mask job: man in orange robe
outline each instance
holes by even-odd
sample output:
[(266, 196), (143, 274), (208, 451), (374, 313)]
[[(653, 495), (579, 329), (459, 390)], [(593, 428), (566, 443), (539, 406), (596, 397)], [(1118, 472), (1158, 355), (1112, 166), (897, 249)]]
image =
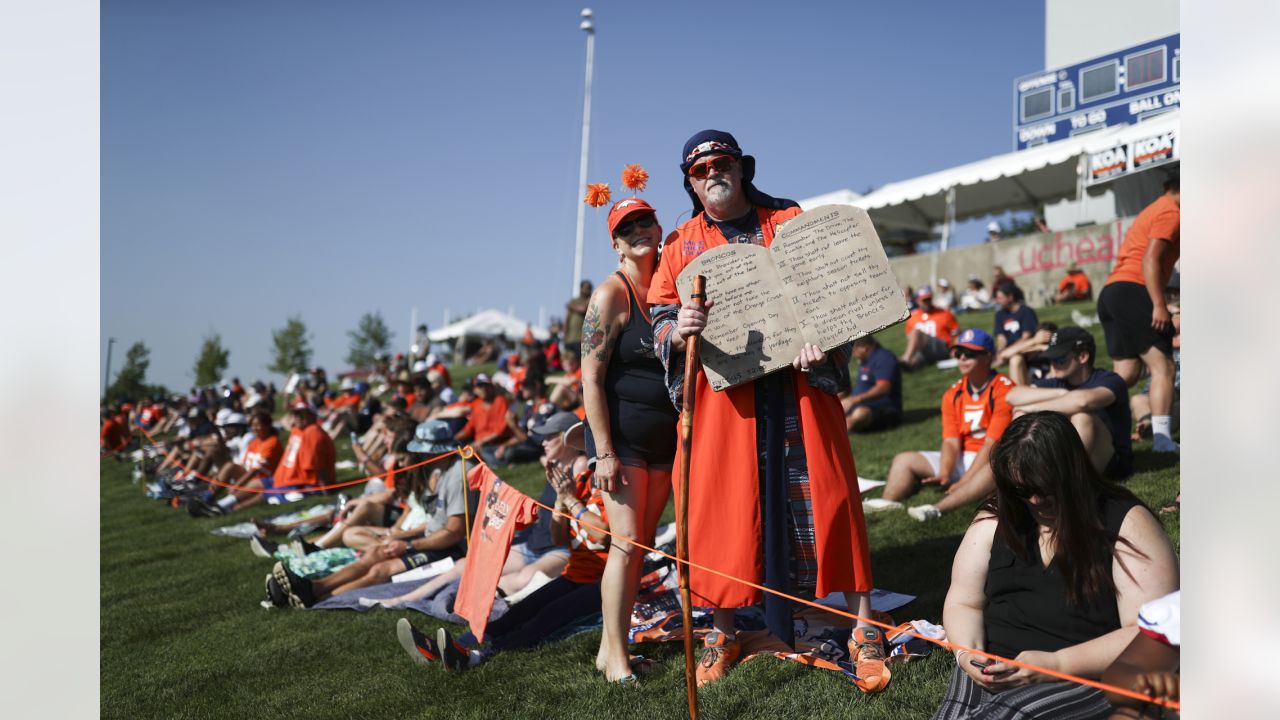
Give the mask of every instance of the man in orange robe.
[[(712, 391), (703, 373), (697, 376), (688, 517), (690, 562), (781, 591), (821, 597), (843, 591), (850, 610), (864, 617), (870, 616), (871, 566), (856, 473), (837, 392), (848, 374), (849, 346), (826, 352), (808, 344), (789, 368), (721, 392)], [(668, 389), (678, 408), (683, 396), (683, 356), (687, 337), (698, 335), (715, 314), (714, 303), (702, 310), (680, 295), (675, 282), (686, 265), (708, 248), (745, 241), (768, 248), (781, 224), (802, 212), (794, 202), (770, 197), (753, 188), (754, 158), (743, 154), (732, 134), (707, 129), (687, 140), (681, 156), (685, 187), (694, 203), (693, 217), (668, 237), (649, 293), (656, 348), (666, 368)], [(708, 634), (697, 672), (699, 685), (721, 678), (741, 654), (734, 630), (734, 609), (761, 601), (760, 590), (693, 567), (690, 582), (695, 604), (714, 608), (714, 630)], [(879, 630), (859, 622), (848, 645), (860, 689), (878, 693), (889, 681), (883, 662), (883, 640)], [(771, 632), (792, 645), (794, 635), (789, 601), (764, 593), (766, 622)]]

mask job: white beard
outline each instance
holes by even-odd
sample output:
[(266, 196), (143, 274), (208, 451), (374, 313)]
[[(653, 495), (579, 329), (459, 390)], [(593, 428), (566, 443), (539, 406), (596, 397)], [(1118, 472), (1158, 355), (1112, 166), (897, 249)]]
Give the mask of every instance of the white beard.
[(732, 202), (734, 193), (731, 187), (728, 183), (718, 183), (707, 188), (706, 193), (705, 205), (715, 213), (728, 209)]

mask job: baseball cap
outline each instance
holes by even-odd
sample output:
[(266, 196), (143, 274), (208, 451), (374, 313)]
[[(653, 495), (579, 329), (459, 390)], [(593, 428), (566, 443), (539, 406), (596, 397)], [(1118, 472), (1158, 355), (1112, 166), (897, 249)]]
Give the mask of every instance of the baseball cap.
[(1000, 233), (1000, 228), (999, 224), (992, 220), (987, 226), (987, 232), (995, 232)]
[(1092, 335), (1082, 328), (1074, 326), (1067, 326), (1056, 331), (1051, 335), (1049, 347), (1040, 353), (1040, 357), (1051, 360), (1075, 352), (1088, 351), (1092, 356), (1096, 355), (1096, 344)]
[(419, 360), (413, 363), (412, 372), (415, 374), (423, 373), (427, 371), (428, 365), (425, 360)]
[(656, 213), (656, 210), (645, 201), (636, 197), (632, 197), (621, 200), (613, 205), (608, 214), (607, 221), (609, 233), (612, 235), (617, 226), (631, 216), (644, 212)]
[(405, 446), (408, 451), (418, 453), (442, 453), (456, 449), (456, 443), (453, 439), (453, 435), (447, 422), (440, 420), (429, 420), (418, 424), (415, 429), (415, 437)]
[(556, 435), (565, 432), (580, 422), (579, 418), (572, 412), (562, 411), (554, 414), (537, 424), (531, 428), (533, 432), (539, 435), (546, 436)]
[(312, 413), (316, 412), (315, 411), (311, 404), (305, 400), (300, 399), (293, 402), (290, 406), (290, 410), (303, 410)]
[(229, 412), (218, 424), (221, 426), (248, 425), (248, 421), (246, 417), (243, 413), (235, 412)]
[(991, 336), (981, 329), (971, 328), (963, 331), (951, 344), (951, 348), (962, 347), (981, 352), (994, 353), (994, 342)]
[(942, 288), (950, 288), (950, 282), (945, 278), (938, 278), (937, 284)]
[(932, 287), (926, 285), (919, 288), (916, 292), (916, 299), (922, 299), (927, 297), (932, 298), (933, 294)]
[(481, 384), (491, 384), (492, 381), (489, 375), (485, 373), (479, 373), (474, 377), (472, 382), (473, 386)]

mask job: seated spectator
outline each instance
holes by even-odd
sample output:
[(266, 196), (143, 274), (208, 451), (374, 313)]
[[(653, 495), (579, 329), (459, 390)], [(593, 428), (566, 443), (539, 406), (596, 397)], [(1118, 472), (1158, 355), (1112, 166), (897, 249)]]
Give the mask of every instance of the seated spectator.
[(387, 538), (363, 553), (357, 562), (322, 578), (310, 580), (300, 577), (282, 563), (277, 563), (267, 579), (267, 591), (274, 604), (298, 608), (309, 607), (328, 597), (355, 589), (388, 582), (394, 575), (447, 558), (459, 559), (465, 555), (465, 529), (466, 493), (461, 461), (455, 452), (446, 424), (428, 420), (417, 427), (414, 440), (407, 445), (412, 465), (444, 452), (449, 454), (433, 462), (406, 471), (396, 480), (406, 482), (401, 493), (418, 495), (420, 504), (426, 514), (426, 520), (420, 532), (408, 538)]
[(458, 401), (458, 395), (452, 387), (448, 375), (433, 370), (428, 372), (427, 377), (430, 390), (440, 406), (446, 406)]
[(1074, 261), (1068, 268), (1063, 278), (1059, 281), (1053, 302), (1058, 303), (1086, 300), (1092, 297), (1091, 285), (1088, 277)]
[(163, 403), (164, 400), (162, 395), (156, 395), (151, 398), (150, 402), (143, 406), (139, 413), (138, 420), (138, 426), (149, 431), (154, 431), (164, 418), (165, 414), (165, 409)]
[(573, 350), (565, 350), (562, 357), (565, 372), (563, 376), (547, 379), (547, 384), (552, 387), (549, 399), (554, 405), (563, 410), (574, 410), (582, 405), (582, 370), (578, 353)]
[(341, 386), (341, 393), (332, 403), (329, 407), (329, 411), (324, 420), (323, 428), (334, 440), (359, 427), (358, 417), (368, 388), (367, 384), (357, 383), (348, 377), (343, 379)]
[(429, 353), (426, 357), (426, 372), (429, 378), (432, 373), (438, 374), (442, 378), (444, 386), (448, 387), (452, 386), (452, 382), (451, 375), (448, 368), (437, 354), (433, 353)]
[(296, 491), (305, 488), (318, 488), (335, 482), (336, 451), (332, 439), (317, 425), (315, 410), (306, 402), (295, 402), (288, 413), (293, 424), (281, 461), (272, 477), (263, 479), (263, 486), (271, 496), (270, 501), (276, 503), (282, 499), (291, 500), (301, 497)]
[(987, 227), (987, 237), (986, 242), (997, 242), (1003, 239), (1002, 231), (999, 224), (992, 220)]
[(1048, 347), (1052, 334), (1058, 330), (1056, 323), (1047, 321), (1039, 324), (1034, 334), (1007, 346), (997, 354), (996, 365), (1008, 363), (1008, 374), (1018, 386), (1025, 386), (1033, 380), (1047, 376), (1049, 371), (1049, 362), (1040, 355)]
[(494, 452), (510, 434), (506, 419), (509, 404), (506, 396), (500, 393), (487, 374), (481, 373), (473, 379), (473, 387), (477, 396), (465, 425), (454, 436), (454, 440), (460, 443), (470, 442), (481, 456), (490, 464), (498, 464)]
[(901, 370), (893, 353), (880, 345), (873, 335), (853, 341), (852, 356), (859, 361), (856, 383), (849, 394), (842, 393), (840, 398), (845, 412), (847, 431), (852, 432), (872, 432), (895, 427), (901, 422), (902, 406), (902, 395)]
[(1129, 433), (1131, 419), (1127, 387), (1123, 379), (1113, 372), (1093, 367), (1097, 349), (1093, 336), (1086, 330), (1076, 327), (1065, 327), (1053, 334), (1049, 346), (1041, 355), (1052, 362), (1051, 377), (1038, 380), (1031, 387), (1019, 386), (1009, 392), (1008, 400), (1013, 407), (1015, 417), (1027, 413), (1045, 411), (1059, 412), (1068, 418), (1077, 431), (1096, 469), (1109, 478), (1118, 479), (1128, 477), (1132, 472), (1132, 448)]
[[(1178, 588), (1178, 562), (1171, 544), (1154, 515), (1129, 490), (1099, 476), (1072, 426), (1061, 414), (1040, 412), (1014, 419), (991, 457), (996, 494), (979, 509), (956, 553), (942, 621), (948, 641), (1020, 662), (1088, 678), (1099, 678), (1138, 633), (1137, 618), (1141, 606)], [(1111, 708), (1101, 691), (960, 649), (948, 691), (934, 717), (938, 719), (1107, 717)]]
[(546, 397), (544, 380), (541, 375), (528, 375), (522, 383), (519, 395), (521, 400), (509, 408), (506, 419), (510, 437), (495, 449), (495, 457), (501, 464), (510, 464), (530, 462), (543, 456), (542, 438), (531, 430), (533, 426), (546, 419), (554, 408)]
[(933, 298), (933, 303), (936, 308), (943, 310), (951, 310), (956, 302), (955, 293), (949, 281), (945, 278), (939, 278), (937, 281), (937, 289)]
[[(1180, 701), (1180, 590), (1142, 605), (1137, 618), (1139, 633), (1103, 674), (1102, 681), (1108, 685), (1126, 689), (1163, 700)], [(1176, 714), (1166, 709), (1152, 712), (1152, 704), (1108, 691), (1106, 697), (1114, 709), (1110, 720), (1122, 720), (1130, 718), (1177, 718)]]
[(222, 483), (236, 486), (215, 503), (197, 502), (187, 505), (191, 515), (220, 515), (260, 504), (267, 499), (266, 494), (257, 491), (271, 488), (271, 478), (283, 456), (284, 450), (280, 443), (270, 415), (264, 410), (258, 410), (249, 420), (250, 432), (242, 453), (233, 456), (233, 460), (220, 468), (215, 478)]
[(911, 313), (906, 322), (905, 329), (907, 340), (906, 347), (899, 359), (903, 366), (909, 369), (915, 369), (927, 362), (936, 362), (948, 356), (948, 345), (958, 332), (959, 327), (955, 317), (949, 310), (936, 308), (933, 304), (933, 292), (929, 286), (923, 286), (916, 292), (917, 308)]
[(1010, 422), (1013, 413), (1006, 397), (1014, 385), (1008, 377), (991, 369), (993, 346), (992, 338), (980, 329), (968, 329), (961, 334), (951, 348), (963, 377), (944, 392), (941, 401), (942, 427), (941, 451), (902, 452), (894, 457), (882, 498), (864, 501), (866, 511), (902, 509), (902, 501), (914, 494), (925, 484), (937, 485), (947, 492), (936, 504), (921, 505), (909, 509), (910, 516), (921, 522), (937, 519), (945, 512), (986, 498), (994, 488), (989, 460), (992, 449)]
[(101, 412), (100, 450), (104, 453), (117, 453), (124, 450), (130, 443), (131, 436), (126, 424), (120, 421), (118, 412), (109, 407), (104, 407)]
[(1000, 265), (993, 265), (993, 275), (990, 287), (992, 288), (996, 288), (1008, 281), (1013, 281), (1011, 279)]
[[(429, 636), (421, 632), (405, 619), (397, 625), (397, 638), (411, 658), (420, 663), (440, 662), (447, 670), (463, 670), (475, 667), (500, 651), (538, 646), (560, 629), (601, 612), (600, 580), (608, 558), (609, 538), (603, 531), (609, 527), (600, 490), (594, 489), (586, 455), (565, 441), (566, 433), (550, 432), (544, 435), (547, 483), (556, 491), (555, 514), (551, 519), (552, 537), (557, 544), (570, 546), (570, 556), (562, 574), (512, 606), (503, 616), (489, 623), (485, 633), (486, 645), (478, 648), (469, 632), (457, 642), (443, 626)], [(570, 413), (561, 412), (547, 421), (546, 426), (560, 427), (577, 419)]]
[(491, 340), (485, 340), (477, 351), (465, 360), (465, 366), (473, 366), (494, 361), (495, 357), (499, 354), (499, 349), (495, 341)]
[(1035, 312), (1026, 304), (1023, 292), (1014, 282), (1008, 281), (996, 287), (994, 297), (997, 308), (994, 318), (994, 333), (996, 352), (1000, 353), (1007, 347), (1017, 342), (1031, 337), (1035, 332), (1038, 325), (1038, 319)]
[(989, 291), (977, 276), (970, 276), (967, 287), (960, 297), (959, 306), (961, 310), (976, 311), (990, 309), (992, 305)]

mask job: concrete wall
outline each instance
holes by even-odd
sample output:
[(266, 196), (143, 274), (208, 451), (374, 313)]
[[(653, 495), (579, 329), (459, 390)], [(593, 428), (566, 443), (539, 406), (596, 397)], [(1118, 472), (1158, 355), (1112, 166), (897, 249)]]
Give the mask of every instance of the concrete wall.
[(1077, 262), (1090, 279), (1095, 297), (1114, 265), (1114, 259), (1133, 218), (1124, 218), (1108, 224), (1086, 226), (1068, 231), (1020, 236), (993, 243), (965, 246), (938, 253), (920, 254), (890, 259), (900, 285), (915, 287), (935, 283), (937, 278), (947, 278), (959, 294), (966, 285), (970, 275), (977, 275), (989, 288), (994, 265), (1000, 265), (1022, 288), (1029, 304), (1037, 308), (1050, 302), (1061, 279), (1072, 262)]
[[(1054, 69), (1070, 65), (1141, 43), (1180, 32), (1179, 0), (1045, 0), (1045, 70)], [(1035, 72), (1031, 67), (1024, 72)]]

